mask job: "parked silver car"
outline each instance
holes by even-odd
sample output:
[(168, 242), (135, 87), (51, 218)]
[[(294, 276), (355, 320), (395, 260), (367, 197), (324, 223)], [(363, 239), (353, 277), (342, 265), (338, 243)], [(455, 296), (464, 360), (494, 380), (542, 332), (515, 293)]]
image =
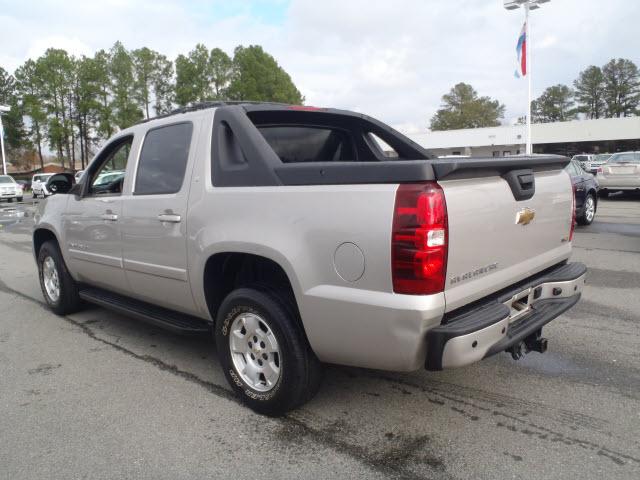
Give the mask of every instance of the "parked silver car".
[(583, 169), (588, 172), (590, 164), (593, 160), (595, 156), (596, 155), (590, 154), (581, 154), (577, 155), (573, 155), (572, 160), (578, 161)]
[(606, 153), (604, 154), (600, 154), (594, 155), (592, 159), (588, 162), (587, 167), (585, 170), (590, 173), (595, 174), (598, 168), (605, 164), (610, 158), (613, 154)]
[(6, 175), (0, 175), (0, 199), (5, 199), (9, 202), (13, 202), (14, 200), (21, 201), (23, 200), (23, 191), (22, 186), (15, 181), (12, 176)]
[(600, 196), (607, 196), (610, 192), (625, 191), (640, 191), (640, 152), (621, 152), (613, 155), (605, 164), (598, 168), (597, 173), (597, 177), (600, 187)]

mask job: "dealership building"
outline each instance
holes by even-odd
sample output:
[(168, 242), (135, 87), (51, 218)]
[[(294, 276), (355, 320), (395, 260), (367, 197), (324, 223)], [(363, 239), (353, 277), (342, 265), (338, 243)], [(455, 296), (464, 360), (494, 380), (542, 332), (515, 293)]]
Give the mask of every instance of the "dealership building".
[[(640, 150), (640, 117), (625, 117), (590, 120), (581, 120), (532, 124), (532, 140), (534, 153), (544, 153), (570, 156), (581, 153), (611, 153), (621, 151)], [(438, 156), (447, 155), (466, 155), (479, 157), (517, 155), (525, 152), (526, 132), (526, 125), (507, 126), (443, 131), (434, 131), (409, 135), (411, 139)]]

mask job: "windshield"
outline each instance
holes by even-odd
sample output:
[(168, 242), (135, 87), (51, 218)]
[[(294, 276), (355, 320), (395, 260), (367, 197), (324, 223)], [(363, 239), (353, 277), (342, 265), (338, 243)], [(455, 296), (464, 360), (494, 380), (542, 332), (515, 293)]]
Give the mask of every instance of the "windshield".
[(12, 177), (3, 175), (1, 176), (0, 177), (0, 183), (4, 184), (9, 183), (15, 183), (14, 179)]
[(608, 162), (609, 163), (640, 163), (640, 152), (627, 152), (625, 153), (620, 153), (612, 155)]
[(603, 162), (608, 160), (611, 156), (611, 154), (599, 154), (594, 157), (594, 161)]

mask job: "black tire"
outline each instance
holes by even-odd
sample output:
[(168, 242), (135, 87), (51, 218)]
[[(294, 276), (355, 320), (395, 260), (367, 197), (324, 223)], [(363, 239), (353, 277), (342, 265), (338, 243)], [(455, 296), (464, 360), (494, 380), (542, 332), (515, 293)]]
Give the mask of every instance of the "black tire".
[[(46, 302), (53, 312), (59, 315), (64, 315), (76, 312), (81, 308), (82, 303), (78, 293), (78, 286), (69, 273), (57, 244), (55, 241), (48, 241), (43, 243), (38, 253), (38, 267), (40, 284), (42, 292)], [(58, 277), (59, 291), (59, 295), (57, 299), (51, 297), (47, 291), (44, 280), (43, 265), (48, 258), (52, 258)]]
[[(590, 225), (594, 220), (597, 208), (597, 202), (593, 193), (589, 193), (585, 199), (584, 207), (582, 214), (577, 217), (576, 220), (578, 224), (583, 226)], [(593, 215), (590, 219), (587, 212), (587, 206), (589, 201), (593, 202), (593, 209), (594, 207)]]
[(19, 202), (23, 202), (23, 197), (18, 197), (17, 200)]
[(13, 198), (9, 198), (7, 199), (8, 203), (13, 203), (14, 199)]
[[(297, 309), (290, 298), (274, 290), (262, 287), (236, 289), (225, 298), (218, 312), (214, 333), (219, 360), (229, 384), (247, 406), (259, 413), (271, 416), (280, 416), (310, 400), (316, 393), (321, 382), (322, 367), (310, 346), (299, 321)], [(250, 313), (262, 318), (277, 340), (279, 353), (277, 364), (281, 373), (275, 384), (269, 391), (259, 391), (243, 379), (232, 358), (229, 338), (233, 321), (244, 313)]]

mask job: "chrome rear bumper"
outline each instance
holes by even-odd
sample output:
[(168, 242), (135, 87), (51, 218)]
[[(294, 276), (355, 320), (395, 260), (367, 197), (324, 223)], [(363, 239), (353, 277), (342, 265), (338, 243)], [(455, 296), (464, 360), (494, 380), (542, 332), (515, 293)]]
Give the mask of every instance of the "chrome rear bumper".
[(571, 263), (554, 267), (531, 277), (489, 297), (446, 315), (442, 325), (427, 332), (427, 355), (425, 367), (429, 370), (440, 370), (447, 368), (464, 366), (513, 347), (533, 335), (538, 336), (543, 326), (573, 306), (580, 298), (586, 279), (586, 267), (580, 263)]

